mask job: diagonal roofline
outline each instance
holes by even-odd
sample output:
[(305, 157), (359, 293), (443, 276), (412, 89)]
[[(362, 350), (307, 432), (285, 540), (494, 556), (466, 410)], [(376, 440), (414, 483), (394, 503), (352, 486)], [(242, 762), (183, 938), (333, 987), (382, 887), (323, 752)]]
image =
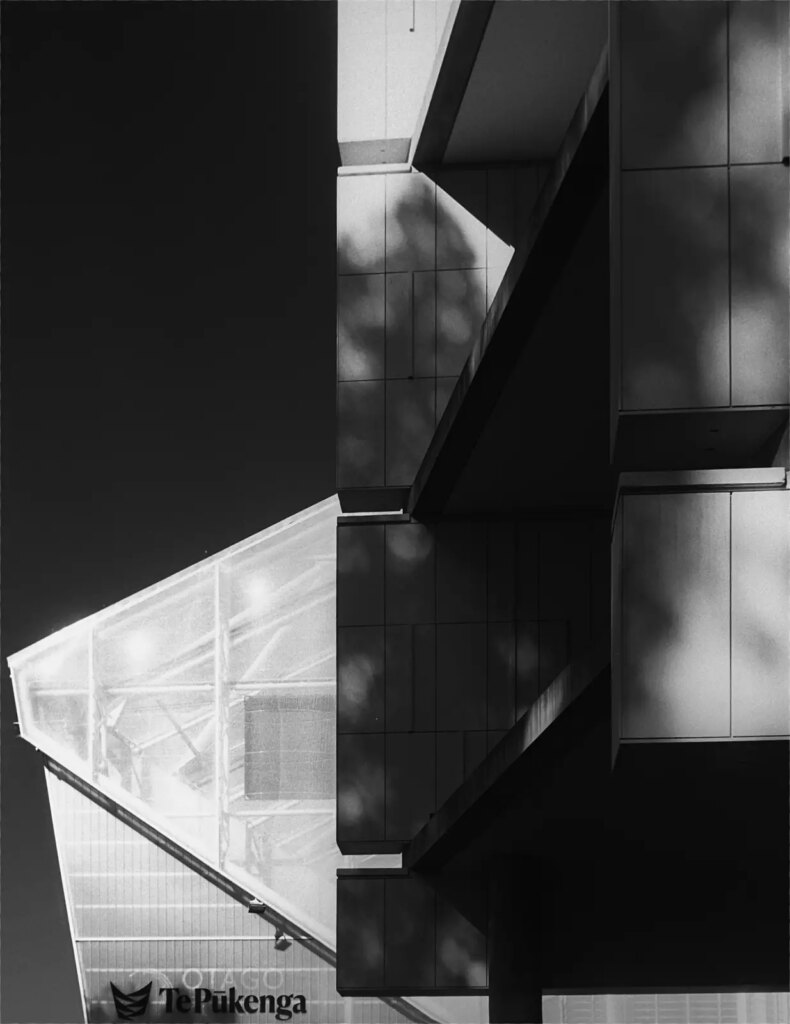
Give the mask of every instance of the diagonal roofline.
[(8, 656), (7, 662), (12, 671), (16, 663), (32, 654), (42, 652), (72, 632), (88, 628), (129, 609), (142, 602), (167, 590), (172, 586), (190, 579), (209, 567), (241, 553), (266, 539), (271, 538), (295, 526), (300, 525), (325, 512), (334, 505), (340, 514), (340, 505), (337, 495), (333, 495), (293, 515), (277, 522), (261, 531), (213, 554), (139, 591), (67, 625), (45, 637)]
[[(147, 840), (252, 912), (257, 914), (274, 927), (279, 928), (301, 945), (333, 967), (337, 966), (336, 952), (329, 944), (308, 932), (292, 919), (268, 905), (259, 906), (260, 900), (252, 892), (188, 850), (47, 754), (42, 754), (44, 767), (57, 778), (66, 783)], [(417, 1008), (404, 998), (381, 996), (382, 1001), (417, 1024), (435, 1024), (435, 1019)]]

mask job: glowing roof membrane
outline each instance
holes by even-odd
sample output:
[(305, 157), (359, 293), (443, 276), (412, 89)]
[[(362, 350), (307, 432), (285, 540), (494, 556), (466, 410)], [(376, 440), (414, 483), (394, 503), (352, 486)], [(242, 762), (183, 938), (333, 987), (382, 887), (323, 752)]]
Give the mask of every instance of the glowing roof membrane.
[(340, 505), (333, 497), (171, 578), (67, 628), (11, 658), (21, 731), (26, 739), (213, 866), (218, 868), (327, 943), (334, 946), (335, 868), (346, 862), (335, 846), (335, 524)]

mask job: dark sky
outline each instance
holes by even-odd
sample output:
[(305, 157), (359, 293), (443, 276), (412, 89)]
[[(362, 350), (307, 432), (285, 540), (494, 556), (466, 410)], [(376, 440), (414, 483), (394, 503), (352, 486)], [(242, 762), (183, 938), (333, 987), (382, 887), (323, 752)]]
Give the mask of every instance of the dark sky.
[(334, 492), (334, 225), (335, 201), (335, 4), (259, 2), (2, 3), (2, 1019), (6, 1022), (72, 1022), (82, 1018), (39, 756), (18, 738), (5, 656)]

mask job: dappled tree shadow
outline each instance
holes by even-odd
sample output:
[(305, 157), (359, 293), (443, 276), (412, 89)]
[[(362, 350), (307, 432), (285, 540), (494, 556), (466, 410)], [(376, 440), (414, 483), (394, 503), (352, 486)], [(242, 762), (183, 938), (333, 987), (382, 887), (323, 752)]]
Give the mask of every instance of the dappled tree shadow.
[[(537, 172), (529, 166), (521, 172), (529, 181), (529, 189), (521, 187), (515, 172), (491, 180), (509, 191), (505, 203), (491, 200), (493, 186), (485, 170), (439, 172), (436, 182), (421, 174), (396, 174), (340, 178), (345, 195), (341, 206), (338, 239), (338, 488), (409, 488), (456, 381), (478, 335), (489, 303), (513, 249), (500, 236), (516, 237), (516, 188), (532, 202), (537, 189)], [(486, 227), (488, 205), (499, 235)]]
[[(623, 5), (620, 9), (622, 44), (623, 405), (627, 409), (701, 408), (768, 404), (787, 401), (787, 174), (775, 152), (773, 166), (756, 166), (765, 156), (765, 144), (745, 122), (754, 120), (745, 94), (758, 87), (770, 90), (770, 82), (761, 84), (761, 68), (781, 42), (776, 13), (760, 9), (774, 5), (685, 4)], [(767, 96), (757, 105), (768, 123), (757, 128), (758, 133), (778, 133), (782, 110)], [(726, 167), (730, 159), (756, 162), (751, 166)], [(728, 60), (733, 70), (733, 85), (728, 84)]]

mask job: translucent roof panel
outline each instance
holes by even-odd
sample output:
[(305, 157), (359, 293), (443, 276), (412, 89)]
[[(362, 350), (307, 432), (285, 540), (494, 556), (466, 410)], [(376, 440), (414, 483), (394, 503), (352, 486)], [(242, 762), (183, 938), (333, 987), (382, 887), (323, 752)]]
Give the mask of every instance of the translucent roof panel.
[(213, 866), (217, 867), (329, 945), (334, 945), (335, 869), (345, 863), (335, 845), (335, 532), (339, 503), (333, 497), (171, 578), (67, 628), (10, 658), (23, 737)]
[[(219, 871), (331, 949), (335, 947), (336, 869), (354, 866), (400, 866), (400, 856), (342, 857), (335, 839), (335, 622), (337, 498), (333, 497), (146, 590), (58, 632), (10, 658), (22, 737), (182, 847)], [(488, 1020), (483, 1000), (410, 999), (431, 1018), (445, 1021)], [(367, 1007), (363, 1015), (337, 1019), (384, 1021), (397, 1019)], [(97, 946), (89, 956), (106, 956)]]

